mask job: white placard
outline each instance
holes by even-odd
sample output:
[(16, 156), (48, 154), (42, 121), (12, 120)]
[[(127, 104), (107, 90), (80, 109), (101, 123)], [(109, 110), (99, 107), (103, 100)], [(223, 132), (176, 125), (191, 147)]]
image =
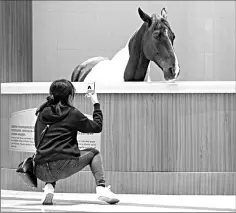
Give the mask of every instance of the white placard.
[[(13, 151), (26, 152), (30, 152), (35, 153), (36, 149), (35, 150), (34, 137), (34, 128), (37, 117), (35, 114), (37, 108), (30, 108), (32, 109), (28, 109), (12, 113), (10, 120), (9, 133), (9, 150)], [(101, 133), (91, 134), (77, 132), (79, 133), (77, 135), (78, 145), (80, 149), (91, 148), (95, 148), (99, 150), (100, 150), (101, 137)], [(92, 119), (91, 115), (84, 114), (90, 119)]]
[(35, 114), (37, 108), (30, 108), (32, 109), (28, 109), (12, 113), (10, 120), (10, 129), (9, 133), (10, 141), (9, 148), (11, 151), (30, 152), (35, 152), (34, 135), (34, 127), (37, 117)]
[[(95, 148), (99, 150), (100, 152), (101, 137), (101, 133), (84, 133), (78, 132), (77, 137), (78, 145), (81, 150), (88, 148)], [(93, 119), (91, 115), (84, 114), (88, 117), (88, 118), (92, 120)]]

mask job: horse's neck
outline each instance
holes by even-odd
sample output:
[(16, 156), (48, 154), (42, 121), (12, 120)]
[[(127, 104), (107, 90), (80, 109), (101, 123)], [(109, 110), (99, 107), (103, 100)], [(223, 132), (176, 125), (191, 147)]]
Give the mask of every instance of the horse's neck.
[(142, 45), (142, 39), (146, 29), (146, 25), (144, 24), (143, 24), (138, 31), (134, 34), (130, 40), (128, 45), (129, 51), (129, 59), (126, 66), (124, 73), (124, 80), (127, 81), (143, 81), (145, 78), (148, 66), (150, 61), (146, 58), (143, 52)]

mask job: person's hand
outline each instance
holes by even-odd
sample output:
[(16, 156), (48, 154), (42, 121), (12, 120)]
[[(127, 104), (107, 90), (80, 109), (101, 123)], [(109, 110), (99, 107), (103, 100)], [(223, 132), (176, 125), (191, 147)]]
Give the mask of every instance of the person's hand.
[(90, 93), (86, 94), (86, 97), (91, 98), (92, 105), (93, 104), (99, 103), (97, 96), (97, 94), (95, 93), (93, 94)]

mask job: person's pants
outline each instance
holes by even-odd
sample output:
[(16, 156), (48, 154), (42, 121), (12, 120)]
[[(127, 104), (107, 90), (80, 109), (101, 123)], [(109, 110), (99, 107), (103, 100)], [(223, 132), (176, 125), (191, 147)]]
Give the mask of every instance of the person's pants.
[(97, 186), (101, 185), (105, 186), (105, 182), (104, 171), (101, 156), (98, 150), (91, 148), (92, 149), (81, 150), (81, 154), (79, 158), (78, 159), (74, 159), (60, 160), (50, 162), (40, 165), (36, 165), (35, 172), (37, 178), (46, 183), (51, 183), (55, 188), (56, 181), (61, 180), (59, 179), (64, 179), (82, 170), (82, 169), (88, 165), (90, 165), (90, 168), (94, 176), (95, 180)]

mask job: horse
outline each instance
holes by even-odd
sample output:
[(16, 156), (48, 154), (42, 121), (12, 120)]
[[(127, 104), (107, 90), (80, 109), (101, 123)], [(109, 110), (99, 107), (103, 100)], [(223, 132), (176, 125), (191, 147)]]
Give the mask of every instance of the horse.
[(132, 81), (151, 81), (150, 76), (150, 61), (154, 62), (162, 71), (164, 75), (164, 79), (167, 81), (175, 80), (178, 78), (180, 71), (179, 64), (173, 46), (175, 38), (175, 35), (171, 28), (169, 23), (167, 20), (167, 12), (165, 8), (162, 9), (160, 15), (154, 14), (150, 16), (144, 12), (141, 8), (138, 8), (138, 13), (143, 22), (141, 26), (130, 38), (124, 48), (119, 51), (110, 61), (109, 58), (100, 56), (91, 58), (76, 67), (73, 71), (71, 77), (71, 82), (99, 82), (115, 84), (116, 83)]

